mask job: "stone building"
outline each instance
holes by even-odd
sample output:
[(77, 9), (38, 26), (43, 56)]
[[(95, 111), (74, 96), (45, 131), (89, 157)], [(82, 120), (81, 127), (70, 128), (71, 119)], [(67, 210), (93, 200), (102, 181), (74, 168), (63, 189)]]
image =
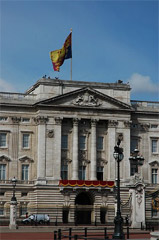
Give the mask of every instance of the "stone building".
[[(18, 203), (18, 220), (24, 218), (26, 212), (30, 213), (49, 213), (52, 222), (77, 224), (86, 223), (113, 223), (116, 207), (116, 163), (113, 157), (114, 147), (120, 136), (124, 157), (120, 165), (121, 183), (121, 209), (123, 217), (128, 213), (132, 226), (142, 223), (159, 221), (159, 106), (159, 102), (130, 101), (130, 86), (120, 80), (116, 83), (108, 83), (73, 81), (46, 78), (44, 77), (36, 82), (25, 94), (0, 92), (0, 192), (0, 221), (9, 220), (10, 200), (12, 196), (12, 185), (10, 181), (14, 176), (18, 179), (16, 187), (16, 196)], [(139, 151), (139, 155), (144, 157), (144, 163), (141, 167), (128, 160), (136, 147)]]

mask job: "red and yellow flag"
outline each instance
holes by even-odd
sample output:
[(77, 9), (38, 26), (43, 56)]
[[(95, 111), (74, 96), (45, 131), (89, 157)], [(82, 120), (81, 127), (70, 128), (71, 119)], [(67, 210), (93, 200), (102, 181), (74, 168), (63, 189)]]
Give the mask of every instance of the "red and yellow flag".
[(52, 51), (50, 53), (50, 57), (52, 61), (54, 71), (59, 71), (60, 69), (60, 67), (63, 63), (65, 59), (73, 58), (72, 57), (72, 31), (66, 39), (62, 48), (58, 50)]

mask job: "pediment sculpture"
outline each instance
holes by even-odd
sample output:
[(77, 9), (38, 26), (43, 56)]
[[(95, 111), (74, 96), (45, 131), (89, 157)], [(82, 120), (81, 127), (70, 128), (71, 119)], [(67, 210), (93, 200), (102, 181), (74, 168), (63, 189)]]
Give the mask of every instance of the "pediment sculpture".
[(75, 105), (84, 106), (98, 106), (102, 105), (102, 102), (97, 98), (93, 95), (92, 95), (87, 92), (82, 95), (78, 95), (78, 97), (71, 102)]

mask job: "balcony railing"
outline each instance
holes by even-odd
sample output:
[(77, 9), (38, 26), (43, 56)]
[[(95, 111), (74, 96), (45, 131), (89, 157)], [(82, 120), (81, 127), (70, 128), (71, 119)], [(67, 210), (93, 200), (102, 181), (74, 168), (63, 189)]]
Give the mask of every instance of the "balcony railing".
[[(17, 184), (34, 184), (34, 181), (26, 180), (19, 180), (18, 179)], [(0, 184), (12, 184), (11, 181), (12, 180), (0, 180)]]

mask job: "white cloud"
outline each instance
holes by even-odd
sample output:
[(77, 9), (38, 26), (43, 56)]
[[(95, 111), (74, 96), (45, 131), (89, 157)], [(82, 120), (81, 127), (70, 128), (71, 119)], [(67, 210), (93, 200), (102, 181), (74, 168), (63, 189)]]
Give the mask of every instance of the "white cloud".
[(11, 85), (11, 84), (4, 80), (0, 78), (0, 92), (16, 92), (16, 91), (15, 87)]
[(129, 82), (133, 92), (144, 92), (155, 93), (159, 91), (159, 85), (152, 82), (151, 78), (148, 76), (144, 76), (138, 73), (134, 73), (128, 80), (128, 82)]

